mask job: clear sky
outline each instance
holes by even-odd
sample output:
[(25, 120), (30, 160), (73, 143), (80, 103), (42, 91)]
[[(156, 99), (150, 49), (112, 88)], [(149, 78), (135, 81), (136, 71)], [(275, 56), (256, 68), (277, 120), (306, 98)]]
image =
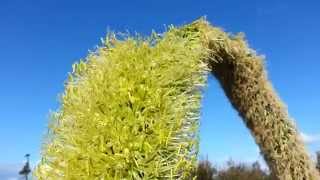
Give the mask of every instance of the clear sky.
[[(80, 0), (55, 0), (51, 1), (35, 0), (0, 0), (0, 60), (1, 64), (0, 77), (0, 179), (7, 179), (15, 177), (15, 173), (21, 165), (25, 153), (30, 153), (33, 164), (39, 159), (39, 155), (41, 140), (46, 131), (49, 110), (55, 110), (58, 106), (58, 94), (63, 91), (63, 85), (72, 64), (87, 54), (89, 49), (94, 49), (108, 30), (138, 32), (142, 34), (149, 34), (153, 28), (161, 33), (167, 24), (181, 25), (192, 21), (205, 14), (209, 21), (229, 32), (244, 32), (252, 48), (256, 49), (258, 53), (266, 55), (266, 65), (273, 84), (282, 99), (286, 102), (290, 113), (303, 133), (311, 153), (320, 149), (320, 53), (320, 1), (315, 0), (305, 1), (285, 0), (281, 1), (273, 0), (266, 1), (206, 0), (164, 0), (160, 1), (148, 0), (113, 1), (99, 0), (84, 1)], [(221, 163), (230, 158), (243, 161), (252, 161), (258, 159), (258, 150), (252, 138), (235, 111), (231, 107), (219, 85), (213, 78), (209, 76), (209, 85), (204, 95), (201, 122), (201, 142), (200, 151), (203, 156), (208, 155), (209, 159), (217, 163)]]

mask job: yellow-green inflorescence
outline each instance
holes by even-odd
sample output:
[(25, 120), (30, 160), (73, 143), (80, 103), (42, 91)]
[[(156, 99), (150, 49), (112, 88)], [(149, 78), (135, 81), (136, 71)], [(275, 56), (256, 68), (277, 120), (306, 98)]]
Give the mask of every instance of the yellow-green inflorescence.
[(161, 35), (153, 33), (150, 38), (145, 39), (140, 37), (127, 37), (120, 40), (111, 34), (107, 36), (104, 44), (93, 53), (89, 54), (87, 58), (79, 63), (73, 65), (73, 70), (65, 86), (65, 91), (62, 96), (60, 109), (52, 115), (49, 131), (43, 148), (42, 157), (35, 174), (40, 179), (100, 179), (184, 179), (189, 176), (196, 164), (198, 149), (198, 136), (199, 114), (201, 95), (201, 88), (206, 82), (207, 65), (202, 61), (209, 53), (201, 46), (199, 32), (180, 29), (171, 27), (168, 32)]

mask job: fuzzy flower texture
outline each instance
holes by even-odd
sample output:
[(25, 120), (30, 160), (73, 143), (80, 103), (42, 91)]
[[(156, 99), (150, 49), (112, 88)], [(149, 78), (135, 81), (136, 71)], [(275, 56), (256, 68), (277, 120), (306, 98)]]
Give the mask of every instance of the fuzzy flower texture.
[(251, 132), (273, 174), (280, 180), (316, 180), (320, 179), (308, 156), (296, 129), (289, 117), (286, 110), (272, 88), (267, 78), (263, 65), (262, 58), (256, 55), (254, 51), (249, 48), (241, 35), (233, 36), (227, 34), (221, 30), (211, 26), (205, 19), (201, 19), (179, 28), (170, 27), (168, 31), (160, 35), (153, 33), (148, 37), (117, 35), (110, 33), (100, 47), (78, 63), (74, 65), (65, 86), (65, 90), (61, 97), (61, 106), (56, 112), (52, 113), (49, 129), (43, 145), (42, 158), (35, 171), (35, 176), (39, 179), (93, 180), (168, 179), (196, 179), (192, 175), (197, 163), (199, 136), (198, 132), (202, 89), (206, 85), (207, 74), (211, 72), (219, 81), (231, 103), (238, 112)]

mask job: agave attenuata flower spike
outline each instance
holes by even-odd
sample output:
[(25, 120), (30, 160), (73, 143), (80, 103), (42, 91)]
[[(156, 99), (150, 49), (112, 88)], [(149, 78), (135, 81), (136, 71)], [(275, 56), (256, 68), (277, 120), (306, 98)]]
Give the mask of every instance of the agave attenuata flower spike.
[(232, 104), (240, 113), (260, 148), (264, 157), (272, 172), (280, 180), (318, 180), (319, 176), (309, 158), (295, 126), (290, 119), (288, 113), (268, 81), (261, 57), (256, 55), (248, 46), (241, 36), (230, 36), (202, 19), (180, 28), (170, 27), (168, 31), (160, 36), (154, 32), (149, 39), (138, 36), (119, 38), (113, 33), (109, 34), (101, 47), (88, 55), (86, 59), (74, 65), (65, 87), (65, 91), (62, 96), (60, 109), (52, 114), (52, 118), (42, 154), (42, 159), (38, 166), (35, 173), (38, 179), (183, 179), (190, 178), (191, 172), (196, 166), (199, 140), (198, 136), (199, 114), (202, 87), (206, 84), (207, 73), (211, 71), (220, 82)]

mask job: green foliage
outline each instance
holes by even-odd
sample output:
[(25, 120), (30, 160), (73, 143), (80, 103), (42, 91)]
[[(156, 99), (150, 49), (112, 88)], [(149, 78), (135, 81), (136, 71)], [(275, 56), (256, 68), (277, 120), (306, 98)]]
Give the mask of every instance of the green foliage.
[(269, 175), (264, 171), (261, 168), (259, 163), (255, 162), (251, 164), (239, 163), (235, 163), (235, 162), (231, 160), (227, 162), (228, 166), (228, 167), (218, 172), (216, 178), (215, 176), (214, 180), (277, 180), (270, 175)]
[[(212, 165), (212, 163), (207, 159), (206, 159), (198, 161), (198, 166), (196, 170), (193, 174), (197, 176), (197, 180), (275, 180), (279, 179), (275, 177), (266, 170), (262, 169), (259, 163), (259, 162), (250, 163), (236, 162), (232, 160), (227, 161), (226, 166), (222, 168), (217, 168), (217, 166)], [(320, 162), (320, 153), (319, 151), (317, 154), (319, 161), (317, 162), (318, 166)]]
[(197, 171), (196, 172), (197, 180), (277, 180), (269, 174), (262, 170), (259, 163), (258, 162), (250, 163), (237, 163), (231, 160), (227, 162), (227, 166), (221, 169), (219, 169), (211, 164), (211, 162), (207, 159), (205, 160), (201, 160), (198, 165)]
[(194, 174), (195, 175), (197, 180), (212, 180), (217, 174), (217, 168), (213, 167), (213, 166), (209, 160), (207, 159), (203, 160), (201, 160), (198, 162), (198, 166)]
[(199, 33), (172, 28), (160, 38), (154, 32), (148, 40), (140, 37), (128, 37), (117, 40), (113, 34), (108, 35), (104, 44), (85, 59), (74, 65), (65, 87), (65, 91), (62, 96), (60, 109), (53, 114), (46, 141), (43, 148), (42, 157), (36, 171), (36, 176), (40, 179), (155, 179), (182, 179), (189, 176), (191, 171), (195, 166), (198, 149), (198, 130), (201, 89), (206, 80), (206, 64), (201, 61), (208, 53), (202, 48), (199, 38)]

